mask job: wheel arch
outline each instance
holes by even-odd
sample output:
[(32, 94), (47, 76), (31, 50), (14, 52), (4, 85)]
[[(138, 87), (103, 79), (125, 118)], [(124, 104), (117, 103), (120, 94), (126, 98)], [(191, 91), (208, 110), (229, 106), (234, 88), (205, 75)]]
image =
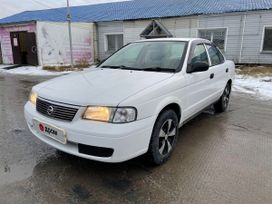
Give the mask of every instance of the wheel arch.
[(180, 105), (176, 103), (171, 103), (167, 105), (159, 112), (158, 117), (165, 111), (168, 110), (173, 110), (177, 115), (179, 123), (180, 122), (182, 114)]
[(233, 82), (232, 79), (229, 79), (227, 83), (228, 86), (229, 84), (230, 88), (230, 92), (232, 92), (232, 86)]
[(163, 112), (169, 109), (172, 109), (177, 115), (179, 122), (182, 120), (182, 101), (177, 98), (169, 98), (159, 102), (161, 103), (157, 106), (156, 113), (157, 117), (156, 121)]
[(228, 84), (231, 86), (232, 86), (232, 79), (229, 79), (227, 83)]

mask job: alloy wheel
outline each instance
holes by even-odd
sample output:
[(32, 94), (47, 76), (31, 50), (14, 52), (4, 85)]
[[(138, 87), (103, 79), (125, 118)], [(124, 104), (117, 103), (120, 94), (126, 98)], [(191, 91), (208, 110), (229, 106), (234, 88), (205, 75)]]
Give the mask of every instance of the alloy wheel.
[(174, 140), (177, 132), (177, 126), (173, 120), (172, 119), (168, 119), (162, 126), (159, 133), (159, 150), (160, 154), (164, 156), (171, 152), (171, 151), (173, 147)]
[(224, 108), (228, 107), (230, 96), (230, 86), (227, 86), (224, 91), (223, 98), (223, 104)]

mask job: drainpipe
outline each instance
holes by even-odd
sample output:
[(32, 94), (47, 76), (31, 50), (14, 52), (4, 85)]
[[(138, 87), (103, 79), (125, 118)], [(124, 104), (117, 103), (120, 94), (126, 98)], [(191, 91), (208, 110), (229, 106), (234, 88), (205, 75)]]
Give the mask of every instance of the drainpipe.
[(100, 52), (99, 48), (99, 44), (98, 40), (99, 38), (98, 25), (97, 23), (93, 23), (93, 44), (92, 42), (94, 49), (93, 48), (94, 52), (93, 54), (94, 58), (94, 62), (95, 64), (98, 63), (100, 59), (99, 58), (99, 52)]
[(247, 15), (245, 13), (244, 18), (243, 25), (242, 34), (241, 43), (240, 50), (239, 59), (239, 63), (241, 63), (242, 57), (243, 46), (244, 40), (245, 28), (247, 19)]
[(72, 69), (74, 67), (73, 52), (72, 37), (71, 22), (72, 18), (71, 20), (71, 16), (70, 7), (69, 0), (67, 0), (67, 13), (68, 29), (69, 35), (70, 51), (70, 61)]

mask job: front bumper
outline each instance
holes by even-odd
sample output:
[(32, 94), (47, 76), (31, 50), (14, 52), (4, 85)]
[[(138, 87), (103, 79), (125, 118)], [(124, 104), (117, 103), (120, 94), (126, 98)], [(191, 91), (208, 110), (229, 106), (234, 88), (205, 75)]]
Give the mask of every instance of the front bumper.
[[(64, 152), (84, 158), (98, 161), (115, 163), (118, 162), (122, 162), (134, 158), (147, 152), (153, 128), (156, 118), (152, 117), (126, 124), (115, 124), (92, 121), (82, 120), (80, 116), (81, 113), (77, 114), (75, 118), (72, 122), (67, 122), (51, 119), (38, 113), (33, 105), (28, 102), (24, 108), (25, 119), (31, 132), (38, 138), (49, 145)], [(68, 143), (64, 145), (50, 138), (39, 133), (33, 127), (33, 119), (37, 119), (42, 122), (51, 124), (66, 131)], [(80, 144), (98, 147), (109, 148), (113, 149), (114, 151), (111, 157), (100, 157), (79, 153), (78, 144)]]

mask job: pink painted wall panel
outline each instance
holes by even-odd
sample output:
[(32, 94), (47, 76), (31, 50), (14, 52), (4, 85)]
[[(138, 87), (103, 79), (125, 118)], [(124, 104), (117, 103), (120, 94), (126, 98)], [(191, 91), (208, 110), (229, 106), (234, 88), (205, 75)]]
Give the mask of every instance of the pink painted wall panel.
[(29, 24), (20, 25), (16, 25), (4, 26), (0, 27), (0, 40), (2, 51), (3, 59), (3, 63), (6, 64), (13, 64), (13, 58), (11, 42), (10, 36), (10, 32), (24, 31), (31, 32), (35, 32), (36, 34), (36, 25), (35, 23), (31, 23)]
[[(66, 65), (70, 64), (70, 52), (69, 39), (68, 28), (67, 23), (43, 22), (38, 22), (37, 25), (38, 52), (39, 53), (41, 65), (45, 66), (48, 65)], [(73, 23), (72, 26), (73, 52), (74, 61), (76, 64), (87, 63), (92, 64), (94, 59), (93, 38), (93, 23)]]

